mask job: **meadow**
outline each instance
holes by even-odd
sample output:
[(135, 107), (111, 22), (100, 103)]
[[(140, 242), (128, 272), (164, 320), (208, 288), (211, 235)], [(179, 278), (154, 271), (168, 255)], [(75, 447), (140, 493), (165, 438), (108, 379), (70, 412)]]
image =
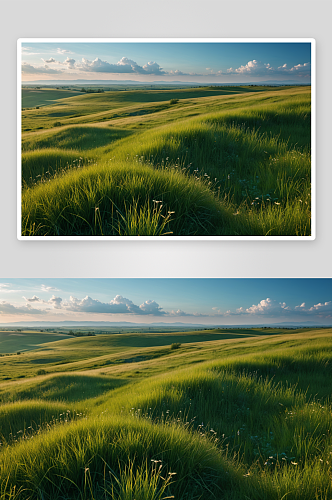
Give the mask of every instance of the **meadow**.
[(179, 500), (284, 500), (328, 500), (332, 497), (331, 374), (332, 348), (332, 328), (294, 330), (265, 328), (220, 329), (161, 333), (136, 332), (56, 339), (53, 333), (41, 332), (37, 350), (28, 345), (29, 334), (36, 344), (38, 331), (25, 331), (27, 348), (20, 353), (2, 353), (0, 360), (0, 496), (1, 500), (160, 500), (173, 498)]
[(311, 87), (274, 87), (240, 86), (236, 87), (215, 87), (118, 90), (88, 93), (82, 90), (45, 88), (23, 90), (21, 179), (22, 183), (21, 234), (26, 236), (311, 236)]

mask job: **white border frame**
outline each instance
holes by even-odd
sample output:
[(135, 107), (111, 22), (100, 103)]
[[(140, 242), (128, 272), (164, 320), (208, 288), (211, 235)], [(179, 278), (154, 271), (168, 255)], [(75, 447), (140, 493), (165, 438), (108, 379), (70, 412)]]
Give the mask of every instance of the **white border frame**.
[[(146, 241), (150, 240), (171, 241), (224, 241), (231, 240), (278, 241), (282, 240), (291, 241), (304, 241), (315, 240), (316, 236), (316, 40), (312, 38), (19, 38), (17, 42), (17, 239), (27, 241), (68, 241), (83, 241), (103, 241), (107, 240), (118, 241), (122, 240), (129, 241)], [(172, 236), (168, 237), (156, 236), (22, 236), (21, 231), (21, 141), (21, 89), (22, 85), (21, 64), (21, 51), (22, 43), (87, 43), (95, 43), (311, 43), (311, 49), (311, 236)]]

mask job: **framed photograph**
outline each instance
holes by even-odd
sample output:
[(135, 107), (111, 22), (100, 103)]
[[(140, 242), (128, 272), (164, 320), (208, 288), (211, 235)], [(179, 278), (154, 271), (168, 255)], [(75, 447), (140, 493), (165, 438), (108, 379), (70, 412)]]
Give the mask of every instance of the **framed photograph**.
[(7, 278), (0, 281), (0, 338), (1, 438), (2, 444), (0, 476), (3, 499), (62, 499), (143, 500), (290, 499), (319, 500), (331, 498), (332, 354), (332, 278), (205, 279), (131, 278)]
[(72, 239), (101, 239), (226, 240), (256, 239), (313, 240), (315, 236), (315, 39), (147, 39), (18, 39), (18, 206), (17, 235), (19, 240)]

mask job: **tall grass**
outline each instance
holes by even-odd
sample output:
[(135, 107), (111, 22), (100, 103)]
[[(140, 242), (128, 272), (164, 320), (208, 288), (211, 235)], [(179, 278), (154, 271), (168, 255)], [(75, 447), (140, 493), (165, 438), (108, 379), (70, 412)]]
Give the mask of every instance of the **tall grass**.
[(31, 134), (23, 136), (22, 147), (23, 152), (39, 149), (56, 148), (58, 149), (84, 151), (94, 149), (110, 144), (131, 134), (129, 131), (113, 128), (109, 128), (94, 126), (72, 126), (70, 127), (62, 127), (58, 129), (40, 134)]
[[(157, 491), (170, 484), (169, 473), (176, 473), (176, 480), (171, 488), (178, 497), (196, 498), (204, 493), (207, 498), (214, 498), (211, 490), (218, 491), (223, 483), (229, 483), (228, 464), (208, 440), (197, 436), (189, 436), (184, 429), (161, 426), (157, 427), (146, 421), (133, 421), (121, 417), (75, 422), (66, 426), (59, 426), (48, 433), (47, 437), (36, 436), (28, 441), (23, 441), (10, 449), (6, 448), (0, 456), (1, 470), (1, 479), (10, 476), (10, 483), (30, 491), (30, 498), (59, 498), (65, 494), (65, 498), (92, 498), (106, 498), (131, 499), (136, 486), (141, 499), (151, 479), (155, 484), (151, 500), (157, 498)], [(188, 481), (196, 476), (198, 482), (197, 486), (193, 480), (193, 491), (187, 495), (186, 488)], [(163, 475), (158, 473), (159, 463), (164, 465)], [(105, 489), (111, 490), (113, 497), (105, 493)], [(162, 476), (167, 484), (159, 485)], [(92, 491), (86, 491), (87, 484)], [(118, 490), (117, 497), (113, 492)]]
[[(77, 390), (70, 394), (67, 387), (89, 374), (49, 374), (25, 383), (30, 390), (18, 390), (16, 382), (6, 387), (25, 401), (3, 404), (0, 410), (0, 426), (3, 434), (0, 456), (0, 499), (41, 500), (158, 500), (173, 498), (180, 500), (219, 499), (281, 500), (285, 498), (300, 500), (329, 500), (332, 494), (331, 480), (332, 420), (330, 363), (332, 355), (329, 330), (234, 340), (189, 345), (191, 351), (197, 350), (196, 362), (183, 366), (183, 360), (189, 358), (181, 349), (169, 350), (169, 358), (163, 358), (163, 373), (151, 377), (151, 364), (143, 360), (139, 367), (143, 380), (128, 377), (138, 369), (138, 363), (128, 368), (126, 387), (114, 381), (112, 368), (102, 376), (90, 376), (91, 382), (95, 379), (100, 391), (88, 391), (77, 401)], [(227, 356), (218, 355), (218, 346), (225, 349), (233, 347)], [(319, 385), (324, 385), (319, 395), (315, 392)], [(90, 353), (86, 350), (85, 358), (88, 362)], [(98, 337), (92, 340), (96, 345)]]
[(21, 174), (22, 184), (22, 188), (31, 187), (35, 185), (46, 183), (69, 170), (79, 169), (93, 161), (89, 156), (82, 157), (80, 151), (71, 150), (65, 151), (54, 148), (49, 148), (47, 149), (38, 149), (31, 151), (22, 153), (22, 169)]
[(22, 196), (22, 235), (107, 235), (130, 234), (142, 235), (185, 234), (206, 234), (210, 231), (214, 231), (219, 219), (219, 213), (222, 208), (213, 194), (205, 183), (199, 182), (174, 170), (168, 171), (157, 170), (122, 162), (111, 168), (107, 165), (99, 165), (78, 171), (72, 171), (48, 184), (25, 190)]

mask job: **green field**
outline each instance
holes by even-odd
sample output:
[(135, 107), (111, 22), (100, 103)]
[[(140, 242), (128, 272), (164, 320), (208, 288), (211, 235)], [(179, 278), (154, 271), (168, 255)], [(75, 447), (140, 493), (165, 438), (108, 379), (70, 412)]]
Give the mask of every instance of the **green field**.
[(67, 335), (59, 333), (49, 333), (38, 331), (27, 331), (10, 330), (6, 331), (0, 331), (0, 354), (7, 353), (12, 353), (16, 351), (23, 351), (27, 350), (34, 349), (41, 344), (57, 340), (61, 340), (68, 337)]
[(50, 88), (23, 89), (22, 104), (22, 236), (309, 236), (311, 232), (311, 87), (272, 87), (242, 86), (237, 87), (201, 87), (197, 88), (117, 90), (92, 93)]
[(37, 106), (41, 106), (53, 104), (53, 102), (62, 99), (75, 96), (82, 93), (74, 90), (69, 90), (55, 89), (51, 88), (47, 90), (40, 88), (22, 88), (22, 108), (32, 108)]
[(332, 328), (291, 330), (256, 328), (157, 333), (130, 333), (101, 335), (56, 340), (55, 333), (21, 329), (29, 345), (35, 342), (38, 349), (2, 354), (0, 369), (0, 422), (1, 436), (0, 459), (0, 500), (156, 500), (172, 498), (179, 500), (329, 500), (332, 496), (332, 440), (331, 431), (332, 417), (331, 394)]

